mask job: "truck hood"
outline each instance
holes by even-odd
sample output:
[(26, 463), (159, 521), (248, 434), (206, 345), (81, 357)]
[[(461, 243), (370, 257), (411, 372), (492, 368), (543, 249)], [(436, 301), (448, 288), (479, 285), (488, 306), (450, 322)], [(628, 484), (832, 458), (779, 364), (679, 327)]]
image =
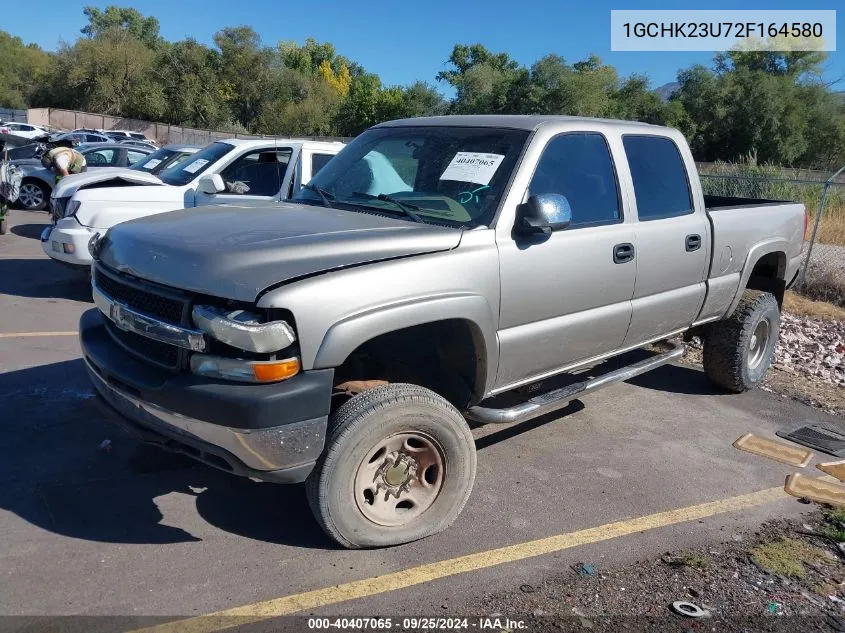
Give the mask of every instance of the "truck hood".
[(459, 246), (462, 230), (390, 218), (368, 213), (289, 203), (270, 207), (252, 207), (222, 205), (179, 210), (118, 224), (109, 230), (98, 245), (98, 259), (110, 268), (168, 286), (235, 300), (253, 302), (261, 292), (271, 286), (309, 275), (376, 261), (448, 250)]
[(141, 185), (148, 184), (159, 185), (163, 184), (158, 177), (148, 173), (123, 167), (99, 167), (82, 173), (71, 175), (61, 180), (54, 193), (54, 197), (67, 197), (71, 196), (80, 189), (84, 189), (96, 184), (100, 187), (108, 187), (111, 182), (120, 185), (134, 184)]

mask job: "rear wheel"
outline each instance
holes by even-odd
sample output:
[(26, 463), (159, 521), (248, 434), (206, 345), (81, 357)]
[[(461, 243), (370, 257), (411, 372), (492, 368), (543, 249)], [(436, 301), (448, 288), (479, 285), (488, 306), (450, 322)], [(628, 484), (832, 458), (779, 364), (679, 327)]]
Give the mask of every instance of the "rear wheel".
[(307, 496), (315, 517), (327, 534), (341, 545), (350, 548), (390, 546), (417, 540), (446, 529), (462, 511), (474, 483), (476, 464), (474, 440), (464, 418), (450, 403), (432, 391), (411, 384), (388, 384), (359, 394), (342, 405), (332, 417), (323, 456), (307, 482)]
[(734, 313), (729, 317), (708, 327), (704, 338), (703, 363), (706, 374), (711, 381), (733, 392), (742, 392), (755, 387), (761, 382), (772, 362), (779, 333), (780, 311), (775, 297), (770, 293), (754, 290), (746, 290)]
[(31, 179), (23, 181), (20, 187), (19, 196), (18, 200), (23, 208), (30, 211), (43, 210), (47, 208), (50, 196), (50, 189), (44, 184), (36, 180)]

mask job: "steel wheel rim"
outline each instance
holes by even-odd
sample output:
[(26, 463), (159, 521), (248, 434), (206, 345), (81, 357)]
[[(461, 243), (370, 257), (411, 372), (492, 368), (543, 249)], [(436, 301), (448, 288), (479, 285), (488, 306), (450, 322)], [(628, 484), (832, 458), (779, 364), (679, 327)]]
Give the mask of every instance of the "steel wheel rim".
[(44, 199), (42, 190), (36, 185), (28, 183), (21, 186), (19, 193), (19, 198), (24, 205), (25, 206), (30, 208), (41, 205)]
[(443, 487), (446, 464), (443, 450), (439, 443), (429, 435), (414, 430), (392, 435), (378, 442), (365, 455), (356, 472), (354, 483), (354, 493), (357, 506), (362, 515), (375, 524), (387, 527), (403, 527), (416, 519), (433, 505)]
[(771, 334), (771, 329), (768, 319), (764, 318), (756, 325), (749, 342), (749, 358), (748, 363), (749, 369), (757, 369), (762, 363), (765, 357)]

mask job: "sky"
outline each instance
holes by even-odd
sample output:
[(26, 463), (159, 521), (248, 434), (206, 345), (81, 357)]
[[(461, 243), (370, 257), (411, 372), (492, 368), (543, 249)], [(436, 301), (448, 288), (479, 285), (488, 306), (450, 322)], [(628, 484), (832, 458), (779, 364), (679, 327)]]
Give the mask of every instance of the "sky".
[[(836, 9), (845, 7), (841, 0), (824, 0), (806, 3), (793, 0), (736, 0), (732, 1), (627, 3), (595, 0), (580, 3), (557, 0), (436, 0), (387, 2), (383, 0), (322, 0), (315, 2), (288, 0), (242, 0), (238, 2), (211, 0), (115, 0), (109, 1), (85, 0), (80, 5), (52, 0), (32, 0), (6, 3), (0, 19), (0, 29), (54, 51), (61, 39), (72, 42), (86, 23), (81, 7), (86, 4), (102, 7), (112, 4), (134, 7), (144, 14), (158, 17), (163, 37), (174, 40), (190, 37), (210, 45), (215, 32), (225, 26), (251, 25), (269, 46), (286, 39), (301, 43), (308, 37), (334, 44), (337, 52), (361, 64), (366, 70), (377, 73), (386, 85), (408, 84), (420, 79), (436, 85), (443, 93), (450, 94), (444, 83), (434, 81), (456, 43), (481, 43), (494, 52), (506, 52), (519, 62), (528, 66), (548, 52), (563, 56), (570, 64), (594, 53), (616, 68), (623, 77), (637, 72), (650, 76), (652, 88), (675, 80), (677, 71), (696, 63), (711, 65), (711, 52), (610, 52), (610, 9)], [(838, 12), (837, 35), (840, 52), (831, 52), (825, 65), (825, 80), (843, 79), (833, 89), (845, 89), (845, 10)]]

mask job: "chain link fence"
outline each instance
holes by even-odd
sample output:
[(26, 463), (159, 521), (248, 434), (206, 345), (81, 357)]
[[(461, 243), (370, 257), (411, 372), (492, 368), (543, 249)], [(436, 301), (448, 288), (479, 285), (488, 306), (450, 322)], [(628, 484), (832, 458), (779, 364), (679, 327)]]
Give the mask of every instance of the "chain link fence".
[(789, 200), (804, 203), (809, 213), (809, 222), (804, 244), (804, 262), (798, 284), (798, 291), (811, 298), (825, 301), (845, 307), (845, 166), (834, 174), (791, 170), (768, 166), (748, 167), (732, 165), (712, 164), (702, 167), (701, 182), (705, 194), (776, 200)]

